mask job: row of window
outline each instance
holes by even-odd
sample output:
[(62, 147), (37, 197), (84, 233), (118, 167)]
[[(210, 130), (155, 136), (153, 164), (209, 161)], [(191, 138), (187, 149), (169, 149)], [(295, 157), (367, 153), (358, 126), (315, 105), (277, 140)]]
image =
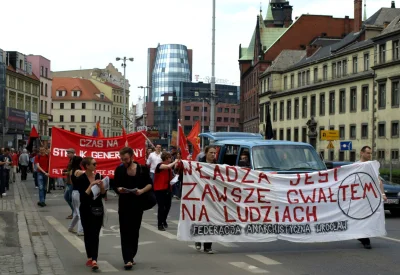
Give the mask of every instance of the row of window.
[[(70, 122), (89, 122), (91, 121), (86, 121), (86, 117), (85, 115), (81, 115), (81, 117), (80, 121), (76, 120), (75, 119), (75, 115), (70, 115)], [(99, 116), (97, 121), (97, 116), (94, 116), (94, 122), (95, 122), (99, 121), (103, 123), (103, 124), (106, 123), (106, 117), (104, 117)], [(63, 119), (67, 116), (61, 115), (59, 121), (62, 122), (67, 122)], [(107, 123), (110, 123), (111, 118), (109, 116), (107, 119)], [(103, 121), (102, 119), (103, 118)]]
[(47, 97), (48, 95), (48, 85), (46, 82), (44, 86), (42, 81), (41, 83), (40, 88), (40, 95), (45, 96)]
[[(113, 101), (117, 103), (123, 103), (123, 96), (114, 95), (113, 97)], [(128, 102), (128, 98), (126, 96), (126, 103)]]
[[(391, 149), (390, 152), (390, 156), (392, 160), (399, 160), (399, 149)], [(381, 149), (377, 149), (377, 159), (380, 160), (384, 160), (386, 159), (385, 154), (385, 150)], [(356, 157), (356, 150), (353, 149), (349, 154), (349, 161), (354, 162), (357, 160)], [(335, 160), (335, 151), (333, 150), (328, 150), (328, 160), (333, 161)], [(338, 150), (339, 161), (345, 161), (345, 151)], [(325, 159), (325, 150), (321, 150), (320, 153), (321, 158)]]
[(40, 76), (48, 78), (48, 68), (44, 68), (44, 66), (40, 66)]
[[(230, 118), (226, 117), (222, 118), (223, 117), (217, 117), (216, 121), (219, 122), (226, 122), (235, 123), (236, 120), (236, 123), (239, 123), (239, 118)], [(201, 120), (200, 116), (193, 116), (193, 121), (197, 121)], [(192, 121), (192, 117), (190, 116), (185, 116), (184, 119), (186, 121)], [(205, 116), (201, 118), (203, 118), (203, 121), (207, 121), (207, 116)]]
[[(94, 110), (106, 111), (106, 105), (104, 104), (99, 104), (95, 103), (94, 106)], [(78, 109), (75, 107), (78, 107), (78, 103), (70, 103), (70, 109)], [(66, 105), (65, 103), (60, 103), (60, 109), (65, 109)], [(81, 103), (80, 107), (82, 107), (79, 109), (86, 109), (86, 103)], [(110, 111), (110, 105), (107, 106), (107, 111)]]
[(26, 81), (24, 81), (21, 79), (16, 79), (15, 77), (11, 76), (9, 76), (8, 79), (8, 85), (10, 88), (17, 89), (17, 90), (29, 93), (35, 96), (38, 96), (39, 94), (39, 86)]
[[(80, 134), (83, 135), (92, 135), (92, 133), (88, 133), (86, 129), (87, 128), (80, 128)], [(106, 137), (110, 137), (110, 130), (108, 129), (104, 129), (103, 132), (104, 136)], [(120, 132), (112, 132), (112, 136), (120, 136), (123, 134)], [(75, 128), (71, 127), (73, 128), (69, 128), (69, 131), (74, 132), (75, 132)], [(51, 137), (51, 128), (49, 128), (49, 134)], [(61, 129), (65, 129), (63, 125), (60, 126)]]
[(30, 111), (36, 113), (38, 112), (39, 104), (38, 99), (34, 97), (28, 96), (24, 94), (18, 93), (17, 95), (16, 93), (9, 90), (8, 91), (8, 97), (9, 99), (8, 106), (14, 108), (21, 110)]
[[(201, 110), (205, 112), (209, 111), (207, 107), (202, 108), (198, 106), (185, 106), (185, 111), (192, 111), (192, 108), (194, 112), (200, 112)], [(217, 109), (217, 113), (236, 113), (236, 108), (226, 108), (218, 107)]]

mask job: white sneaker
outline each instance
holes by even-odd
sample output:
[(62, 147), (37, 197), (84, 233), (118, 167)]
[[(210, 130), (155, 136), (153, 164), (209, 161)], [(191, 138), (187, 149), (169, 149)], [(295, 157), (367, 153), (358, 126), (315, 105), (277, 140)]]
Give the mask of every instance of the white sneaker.
[(79, 232), (78, 231), (77, 236), (84, 236), (84, 232)]
[(4, 197), (8, 195), (5, 193), (2, 194), (3, 198)]
[(37, 185), (36, 187), (35, 185), (35, 189), (38, 189)]
[(73, 228), (69, 228), (68, 231), (72, 233), (77, 233)]

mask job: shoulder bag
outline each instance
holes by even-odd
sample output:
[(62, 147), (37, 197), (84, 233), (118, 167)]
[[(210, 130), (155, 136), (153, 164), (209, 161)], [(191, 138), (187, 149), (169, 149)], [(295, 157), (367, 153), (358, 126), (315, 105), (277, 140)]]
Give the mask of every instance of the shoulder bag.
[[(143, 212), (152, 208), (156, 205), (156, 199), (153, 188), (152, 188), (147, 192), (143, 193), (140, 197), (141, 201), (140, 203), (142, 207)], [(148, 183), (146, 182), (151, 182), (151, 179), (149, 174), (146, 174), (146, 170), (148, 171), (146, 168), (139, 164), (136, 164), (140, 166), (140, 171), (142, 180), (144, 181), (144, 185), (145, 187)], [(145, 179), (149, 178), (148, 179), (148, 180)]]

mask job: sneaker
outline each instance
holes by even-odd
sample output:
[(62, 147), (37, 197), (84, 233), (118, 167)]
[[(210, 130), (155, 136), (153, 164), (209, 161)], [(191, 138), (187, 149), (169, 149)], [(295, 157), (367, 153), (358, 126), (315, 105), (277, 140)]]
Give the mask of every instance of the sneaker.
[(204, 249), (204, 252), (208, 254), (214, 254), (213, 250), (211, 249)]
[(92, 265), (92, 260), (87, 260), (86, 265), (87, 267), (91, 267)]
[(96, 261), (92, 261), (92, 266), (91, 266), (93, 271), (95, 271), (99, 269), (98, 265)]
[(162, 226), (158, 226), (158, 230), (161, 231), (166, 231), (164, 227), (165, 226), (160, 225)]
[(42, 204), (43, 206), (47, 206), (47, 205), (44, 201)]
[(3, 193), (2, 196), (5, 197), (8, 195), (5, 193)]
[(44, 203), (40, 202), (38, 202), (37, 205), (41, 207), (44, 207), (46, 205)]
[(168, 229), (168, 225), (165, 221), (165, 223), (163, 223), (163, 227), (166, 229)]
[(84, 232), (79, 232), (78, 231), (77, 236), (84, 236)]
[(77, 232), (72, 228), (70, 228), (69, 227), (68, 232), (76, 234)]
[(195, 243), (195, 247), (197, 250), (201, 250), (201, 243), (197, 242)]

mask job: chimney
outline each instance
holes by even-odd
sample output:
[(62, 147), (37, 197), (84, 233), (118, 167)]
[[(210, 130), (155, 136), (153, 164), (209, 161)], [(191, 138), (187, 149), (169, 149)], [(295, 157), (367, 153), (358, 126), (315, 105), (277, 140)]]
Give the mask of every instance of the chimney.
[(395, 5), (395, 1), (392, 1), (391, 4), (391, 8), (396, 8)]
[(353, 31), (355, 32), (359, 32), (361, 30), (362, 22), (362, 0), (354, 0), (354, 27)]
[(314, 45), (308, 45), (306, 49), (306, 54), (307, 58), (313, 55), (319, 48), (318, 46)]

